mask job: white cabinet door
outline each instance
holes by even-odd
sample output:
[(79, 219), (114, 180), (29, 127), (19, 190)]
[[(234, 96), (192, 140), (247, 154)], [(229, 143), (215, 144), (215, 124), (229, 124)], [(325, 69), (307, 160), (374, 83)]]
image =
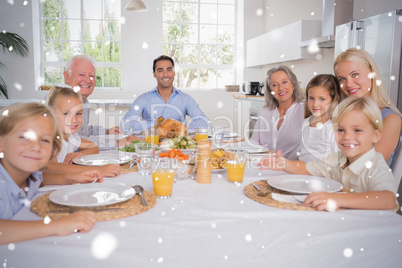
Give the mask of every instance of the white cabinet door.
[(260, 46), (261, 42), (260, 41), (260, 37), (256, 37), (247, 41), (247, 45), (246, 60), (246, 67), (249, 67), (258, 66), (261, 64), (260, 59)]
[(260, 53), (261, 57), (260, 62), (262, 65), (268, 63), (277, 62), (278, 60), (278, 47), (277, 43), (278, 35), (278, 31), (274, 31), (265, 34), (261, 36), (260, 41)]

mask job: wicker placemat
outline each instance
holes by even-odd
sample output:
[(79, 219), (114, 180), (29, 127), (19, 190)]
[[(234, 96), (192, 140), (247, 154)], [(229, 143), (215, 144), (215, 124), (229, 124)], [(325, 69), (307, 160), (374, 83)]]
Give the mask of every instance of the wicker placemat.
[[(121, 165), (120, 164), (121, 170), (120, 174), (125, 174), (138, 171), (138, 167), (136, 163), (134, 166), (133, 166), (128, 170), (125, 169), (129, 168), (133, 160)], [(135, 159), (134, 161), (136, 161)]]
[(282, 202), (275, 200), (271, 197), (271, 193), (277, 193), (281, 194), (292, 195), (291, 193), (277, 189), (272, 187), (264, 180), (260, 180), (260, 181), (253, 182), (258, 185), (263, 192), (268, 192), (269, 194), (263, 197), (258, 195), (258, 190), (252, 185), (253, 183), (250, 184), (245, 187), (244, 190), (245, 195), (251, 199), (262, 204), (278, 208), (286, 209), (301, 210), (312, 210), (312, 211), (316, 210), (315, 208), (303, 206), (304, 205), (296, 204), (292, 203)]
[(93, 210), (107, 208), (122, 208), (121, 210), (111, 211), (99, 211), (95, 212), (97, 221), (104, 221), (123, 218), (134, 215), (139, 214), (148, 210), (155, 206), (156, 202), (156, 196), (152, 193), (148, 191), (143, 192), (144, 197), (147, 202), (148, 206), (146, 207), (142, 205), (141, 200), (139, 195), (136, 195), (132, 198), (126, 201), (119, 203), (106, 206), (98, 207), (76, 207), (60, 205), (54, 203), (49, 200), (50, 193), (45, 194), (39, 197), (32, 202), (31, 207), (31, 211), (43, 218), (47, 216), (54, 220), (65, 216), (69, 214), (69, 212), (48, 213), (47, 210), (72, 210), (76, 209), (83, 210)]

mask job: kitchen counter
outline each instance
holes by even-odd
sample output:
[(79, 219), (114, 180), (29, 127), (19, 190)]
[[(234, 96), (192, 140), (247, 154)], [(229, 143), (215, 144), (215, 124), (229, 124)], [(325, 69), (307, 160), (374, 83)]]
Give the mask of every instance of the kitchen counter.
[(243, 99), (259, 101), (265, 101), (264, 96), (256, 95), (250, 95), (241, 94), (237, 95), (233, 95), (233, 97), (236, 99)]

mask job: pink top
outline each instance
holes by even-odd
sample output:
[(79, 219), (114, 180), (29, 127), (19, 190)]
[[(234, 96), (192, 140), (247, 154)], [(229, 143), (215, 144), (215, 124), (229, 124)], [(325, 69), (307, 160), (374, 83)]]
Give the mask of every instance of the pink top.
[(297, 153), (301, 139), (301, 131), (304, 118), (304, 102), (293, 103), (286, 113), (283, 122), (279, 129), (276, 127), (279, 121), (279, 113), (277, 109), (271, 110), (265, 107), (260, 110), (258, 115), (258, 119), (255, 126), (251, 140), (256, 142), (261, 145), (267, 147), (271, 150), (277, 151), (278, 150), (282, 150), (283, 155), (286, 159), (297, 160)]

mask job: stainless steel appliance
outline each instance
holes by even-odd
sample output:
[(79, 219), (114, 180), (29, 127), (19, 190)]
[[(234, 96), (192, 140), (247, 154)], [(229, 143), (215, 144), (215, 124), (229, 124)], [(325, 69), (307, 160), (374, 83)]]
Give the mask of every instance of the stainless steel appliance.
[(257, 121), (258, 119), (258, 113), (262, 107), (263, 107), (264, 103), (263, 101), (253, 101), (249, 110), (249, 138), (251, 138), (254, 129)]
[(398, 92), (398, 88), (402, 88), (402, 74), (401, 61), (402, 39), (402, 10), (393, 10), (381, 14), (358, 20), (354, 20), (336, 27), (335, 46), (335, 58), (343, 51), (352, 47), (359, 47), (365, 50), (372, 55), (378, 66), (385, 86), (391, 98), (402, 112), (402, 92)]
[(263, 83), (258, 82), (254, 82), (248, 81), (243, 83), (241, 88), (240, 91), (242, 93), (248, 95), (255, 95), (259, 94), (260, 90), (261, 84), (263, 85)]

